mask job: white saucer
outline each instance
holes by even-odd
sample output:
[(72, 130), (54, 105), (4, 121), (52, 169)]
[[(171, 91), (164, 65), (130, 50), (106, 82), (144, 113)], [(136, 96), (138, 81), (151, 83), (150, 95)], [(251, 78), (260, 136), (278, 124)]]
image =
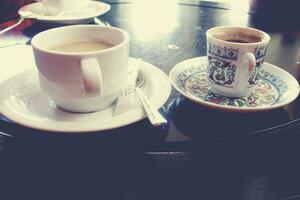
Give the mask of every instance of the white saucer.
[(297, 98), (299, 91), (299, 86), (298, 82), (291, 74), (280, 68), (268, 63), (264, 63), (260, 70), (260, 79), (251, 94), (247, 97), (233, 98), (226, 97), (212, 93), (208, 84), (206, 77), (206, 69), (208, 64), (207, 57), (199, 57), (186, 60), (174, 66), (169, 74), (169, 78), (174, 88), (185, 97), (197, 103), (219, 109), (233, 111), (247, 112), (268, 110), (278, 108), (290, 103)]
[(94, 17), (100, 16), (101, 15), (109, 11), (110, 9), (110, 5), (102, 2), (96, 1), (89, 1), (88, 5), (85, 7), (81, 9), (77, 9), (73, 11), (68, 11), (58, 15), (54, 16), (44, 15), (45, 11), (43, 7), (41, 2), (32, 3), (24, 6), (20, 8), (18, 12), (21, 17), (33, 19), (44, 23), (57, 24), (73, 24), (86, 23), (92, 21)]
[[(114, 104), (111, 106), (101, 111), (87, 114), (79, 114), (67, 112), (60, 109), (50, 100), (48, 96), (41, 91), (39, 85), (36, 71), (36, 67), (28, 68), (26, 65), (21, 73), (14, 60), (13, 66), (16, 68), (17, 73), (12, 76), (13, 67), (8, 66), (7, 60), (3, 59), (6, 61), (0, 65), (11, 69), (6, 75), (11, 78), (7, 79), (4, 76), (0, 77), (0, 113), (7, 118), (19, 124), (36, 129), (58, 132), (86, 132), (107, 130), (116, 128), (131, 124), (145, 118), (144, 111), (138, 97), (134, 98), (134, 107), (130, 110), (119, 115), (113, 116)], [(146, 95), (153, 104), (155, 108), (160, 108), (167, 100), (171, 92), (171, 86), (165, 73), (156, 67), (146, 62), (145, 61), (140, 70), (144, 81), (141, 88)], [(26, 47), (20, 44), (20, 47), (9, 48), (8, 51), (0, 50), (0, 59), (4, 56), (10, 57), (9, 54), (13, 54), (13, 50), (29, 57), (21, 57), (26, 60), (19, 61), (20, 67), (23, 62), (28, 64), (34, 62), (30, 51), (32, 51), (31, 47)], [(135, 59), (131, 58), (129, 64), (131, 66), (139, 62)]]

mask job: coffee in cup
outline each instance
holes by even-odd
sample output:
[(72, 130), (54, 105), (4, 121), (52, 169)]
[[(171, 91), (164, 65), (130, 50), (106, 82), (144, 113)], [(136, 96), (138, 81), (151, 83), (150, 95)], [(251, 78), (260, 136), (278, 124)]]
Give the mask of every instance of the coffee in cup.
[(210, 29), (206, 32), (207, 40), (207, 53), (209, 64), (207, 71), (207, 78), (213, 92), (222, 95), (230, 97), (239, 97), (248, 95), (256, 84), (259, 78), (259, 71), (264, 61), (270, 37), (267, 33), (253, 28), (243, 27), (234, 27), (226, 26), (224, 27), (217, 27)]
[(225, 41), (235, 43), (253, 43), (262, 42), (262, 38), (254, 35), (245, 34), (241, 33), (237, 33), (227, 34), (223, 33), (221, 34), (217, 34), (213, 36), (214, 38)]
[(90, 40), (92, 41), (75, 41), (67, 43), (58, 44), (54, 44), (54, 45), (50, 47), (51, 50), (61, 52), (85, 52), (102, 50), (104, 49), (111, 48), (113, 45), (107, 42), (99, 41), (94, 41)]
[(103, 27), (96, 25), (73, 25), (48, 30), (40, 33), (33, 37), (32, 44), (36, 65), (38, 69), (39, 78), (41, 89), (50, 96), (51, 99), (60, 107), (68, 111), (77, 112), (91, 112), (103, 109), (110, 105), (116, 99), (127, 83), (129, 47), (129, 37), (127, 33), (119, 28), (109, 27)]

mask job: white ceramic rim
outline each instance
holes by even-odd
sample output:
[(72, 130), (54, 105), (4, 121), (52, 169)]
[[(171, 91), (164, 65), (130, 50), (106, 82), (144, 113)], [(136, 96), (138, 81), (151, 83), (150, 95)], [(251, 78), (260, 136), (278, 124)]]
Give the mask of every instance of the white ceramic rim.
[[(85, 56), (99, 54), (109, 53), (109, 52), (117, 50), (129, 44), (129, 34), (125, 31), (122, 29), (114, 27), (110, 27), (95, 25), (69, 25), (71, 26), (67, 26), (50, 29), (39, 33), (32, 38), (31, 43), (32, 47), (42, 52), (54, 55), (67, 56)], [(106, 29), (112, 31), (119, 32), (124, 37), (123, 41), (109, 48), (94, 51), (82, 52), (63, 52), (51, 50), (40, 46), (37, 40), (52, 32), (58, 32), (56, 31), (62, 32), (67, 30), (69, 31), (73, 29), (85, 29), (83, 28), (102, 29)]]
[(221, 110), (235, 112), (254, 112), (270, 110), (282, 107), (290, 103), (295, 100), (298, 96), (300, 91), (298, 82), (291, 74), (284, 70), (272, 64), (265, 62), (263, 65), (262, 69), (265, 68), (270, 68), (273, 70), (268, 70), (269, 72), (274, 73), (283, 73), (291, 83), (288, 83), (289, 86), (295, 86), (293, 87), (288, 89), (293, 95), (290, 96), (286, 101), (268, 106), (252, 107), (233, 107), (220, 105), (205, 101), (199, 98), (197, 98), (183, 91), (177, 86), (176, 81), (172, 77), (177, 70), (183, 66), (185, 66), (185, 63), (194, 61), (195, 62), (202, 62), (206, 59), (207, 61), (207, 59), (206, 55), (202, 57), (198, 57), (185, 60), (175, 65), (171, 70), (169, 74), (169, 78), (172, 85), (180, 94), (196, 103), (204, 105), (212, 108), (216, 108)]
[[(89, 16), (83, 17), (66, 18), (62, 17), (61, 18), (57, 17), (49, 16), (37, 15), (36, 19), (34, 16), (33, 19), (40, 21), (52, 23), (59, 23), (66, 24), (70, 24), (73, 22), (81, 21), (85, 21), (101, 15), (106, 13), (107, 12), (111, 9), (111, 6), (108, 4), (103, 2), (90, 0), (89, 1), (90, 4), (96, 4), (92, 6), (94, 6), (99, 5), (97, 6), (101, 6), (105, 9), (101, 10), (98, 11), (100, 12), (96, 12)], [(37, 4), (41, 4), (41, 2), (36, 2), (25, 5), (18, 10), (18, 14), (23, 17), (26, 18), (28, 17), (27, 16), (22, 14), (27, 11), (25, 11), (25, 10), (30, 8), (32, 5)], [(28, 18), (33, 18), (31, 17), (29, 17)]]
[[(208, 30), (207, 30), (206, 34), (207, 38), (211, 39), (212, 40), (217, 41), (224, 44), (233, 45), (250, 46), (257, 46), (261, 45), (268, 44), (270, 40), (270, 35), (260, 30), (253, 28), (249, 27), (235, 26), (217, 26), (219, 27), (214, 27)], [(223, 40), (218, 39), (213, 36), (212, 33), (214, 31), (221, 30), (223, 29), (241, 29), (246, 30), (254, 32), (256, 32), (263, 35), (263, 40), (259, 42), (245, 43), (231, 42)]]

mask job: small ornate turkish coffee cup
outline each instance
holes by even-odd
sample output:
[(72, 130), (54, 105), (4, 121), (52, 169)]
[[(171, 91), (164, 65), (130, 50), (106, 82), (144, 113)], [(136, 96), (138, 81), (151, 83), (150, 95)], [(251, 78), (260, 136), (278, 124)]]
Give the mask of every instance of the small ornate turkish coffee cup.
[(229, 97), (238, 97), (247, 96), (255, 86), (259, 78), (259, 71), (264, 61), (267, 50), (267, 46), (270, 40), (270, 36), (264, 32), (253, 28), (243, 27), (233, 27), (226, 26), (222, 27), (217, 27), (210, 29), (206, 32), (207, 40), (207, 53), (209, 65), (207, 71), (207, 77), (209, 85), (214, 93)]

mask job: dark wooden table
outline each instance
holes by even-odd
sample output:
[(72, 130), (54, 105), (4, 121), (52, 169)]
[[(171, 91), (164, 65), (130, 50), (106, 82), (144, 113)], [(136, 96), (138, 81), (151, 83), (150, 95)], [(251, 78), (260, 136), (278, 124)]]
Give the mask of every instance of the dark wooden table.
[[(117, 129), (103, 132), (79, 134), (56, 134), (34, 130), (17, 125), (2, 118), (0, 125), (1, 132), (13, 135), (13, 137), (0, 136), (0, 199), (135, 199), (157, 200), (186, 199), (293, 199), (300, 195), (300, 118), (300, 99), (283, 108), (259, 113), (229, 113), (206, 108), (195, 104), (184, 98), (173, 89), (171, 96), (161, 110), (169, 120), (168, 126), (153, 128), (146, 119), (131, 125)], [(130, 52), (131, 57), (139, 57), (162, 69), (167, 75), (175, 64), (186, 59), (206, 55), (206, 44), (205, 31), (212, 27), (223, 25), (232, 25), (256, 27), (269, 33), (271, 38), (266, 61), (279, 66), (299, 78), (300, 56), (300, 22), (294, 19), (295, 3), (268, 6), (268, 1), (251, 5), (251, 10), (246, 11), (244, 7), (231, 7), (226, 4), (208, 2), (184, 1), (177, 3), (169, 1), (146, 1), (142, 3), (125, 1), (108, 1), (112, 7), (111, 11), (98, 18), (102, 23), (122, 28), (129, 32), (131, 37)], [(0, 47), (23, 43), (30, 44), (30, 39), (40, 31), (53, 28), (47, 25), (26, 20), (23, 24), (0, 37)], [(13, 19), (0, 25), (2, 29), (16, 20)], [(0, 66), (0, 70), (5, 70), (5, 66)], [(281, 10), (284, 14), (278, 15)]]

